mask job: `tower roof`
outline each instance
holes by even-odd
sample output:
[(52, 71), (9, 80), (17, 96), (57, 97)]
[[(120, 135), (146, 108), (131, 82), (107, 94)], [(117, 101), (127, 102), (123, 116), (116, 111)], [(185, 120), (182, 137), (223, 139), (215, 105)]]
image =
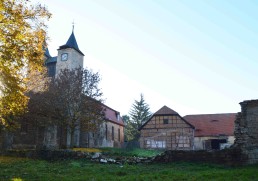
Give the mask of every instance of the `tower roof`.
[(47, 58), (51, 58), (51, 56), (49, 52), (48, 48), (45, 48), (45, 50), (44, 54)]
[(82, 55), (84, 55), (79, 49), (76, 39), (74, 35), (74, 34), (73, 30), (68, 40), (65, 45), (60, 46), (59, 49), (72, 48), (74, 49)]
[(66, 41), (66, 45), (79, 50), (79, 48), (76, 40), (74, 34), (74, 33), (73, 31), (69, 38), (67, 42)]
[(52, 57), (49, 52), (48, 48), (47, 47), (43, 50), (45, 50), (44, 53), (44, 54), (46, 57), (45, 63), (46, 65), (50, 63), (55, 63), (57, 61), (57, 57)]

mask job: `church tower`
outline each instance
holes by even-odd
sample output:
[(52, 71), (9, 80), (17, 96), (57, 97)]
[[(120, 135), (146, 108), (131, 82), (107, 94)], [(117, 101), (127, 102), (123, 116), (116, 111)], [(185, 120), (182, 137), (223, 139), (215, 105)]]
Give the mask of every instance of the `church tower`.
[(77, 42), (74, 35), (74, 29), (65, 45), (60, 46), (58, 50), (58, 53), (56, 65), (56, 74), (58, 74), (59, 73), (61, 69), (70, 69), (70, 70), (81, 67), (82, 69), (83, 67), (84, 55), (80, 50), (78, 46)]

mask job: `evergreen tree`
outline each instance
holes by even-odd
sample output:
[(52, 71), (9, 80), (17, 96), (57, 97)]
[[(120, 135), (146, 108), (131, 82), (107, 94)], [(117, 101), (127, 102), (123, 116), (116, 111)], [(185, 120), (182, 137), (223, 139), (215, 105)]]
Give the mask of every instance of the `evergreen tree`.
[[(123, 122), (124, 120), (125, 126), (124, 137), (125, 141), (130, 141), (134, 139), (135, 132), (133, 131), (136, 130), (137, 130), (136, 124), (133, 124), (129, 116), (127, 115), (123, 115), (122, 118)], [(135, 125), (135, 129), (133, 128)]]
[(138, 140), (140, 136), (140, 132), (138, 130), (140, 127), (142, 125), (150, 118), (152, 114), (150, 111), (149, 105), (145, 102), (143, 94), (140, 95), (140, 99), (139, 101), (135, 100), (129, 113), (130, 117), (130, 118), (127, 122), (125, 130), (126, 135), (125, 135), (128, 140), (128, 141), (133, 140)]

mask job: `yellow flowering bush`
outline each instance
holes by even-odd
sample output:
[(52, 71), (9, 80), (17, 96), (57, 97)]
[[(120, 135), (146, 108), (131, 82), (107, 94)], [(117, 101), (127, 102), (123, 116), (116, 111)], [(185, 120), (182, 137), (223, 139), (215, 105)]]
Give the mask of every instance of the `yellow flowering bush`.
[(0, 163), (13, 163), (23, 161), (28, 160), (28, 158), (12, 157), (8, 156), (0, 156)]
[(76, 151), (87, 152), (92, 153), (99, 152), (103, 152), (99, 149), (93, 148), (74, 148), (71, 150)]

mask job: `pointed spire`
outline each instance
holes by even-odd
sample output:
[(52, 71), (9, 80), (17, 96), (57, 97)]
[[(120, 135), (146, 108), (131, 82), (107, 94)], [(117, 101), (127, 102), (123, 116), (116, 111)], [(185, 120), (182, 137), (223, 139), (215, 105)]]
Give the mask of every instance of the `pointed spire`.
[(79, 50), (79, 48), (76, 40), (74, 34), (74, 26), (75, 24), (73, 19), (72, 26), (72, 33), (69, 38), (66, 44), (67, 45), (71, 47)]
[(46, 41), (46, 39), (45, 39), (42, 45), (42, 48), (44, 52), (44, 54), (47, 58), (51, 58), (51, 56), (48, 49)]
[(79, 48), (76, 40), (73, 31), (65, 45), (69, 46), (71, 48), (75, 48), (73, 49), (79, 50)]
[(76, 39), (74, 35), (74, 23), (73, 21), (72, 32), (68, 40), (65, 45), (60, 46), (59, 49), (72, 48), (76, 50), (78, 52), (84, 56), (84, 55), (79, 49)]

